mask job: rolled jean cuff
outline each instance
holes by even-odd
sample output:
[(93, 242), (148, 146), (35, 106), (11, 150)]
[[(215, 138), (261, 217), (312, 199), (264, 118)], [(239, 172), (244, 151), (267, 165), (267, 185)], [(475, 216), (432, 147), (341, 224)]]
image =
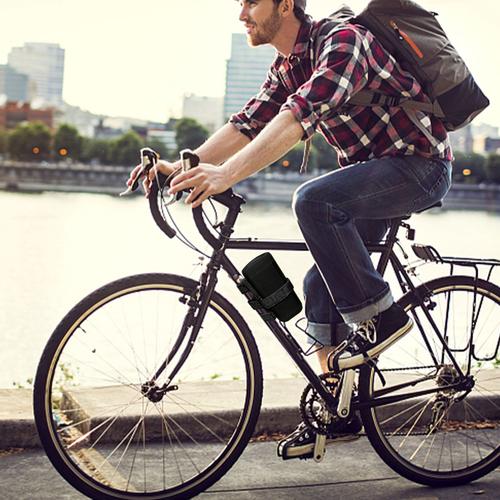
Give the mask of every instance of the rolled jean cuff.
[(352, 330), (350, 326), (344, 323), (341, 323), (334, 325), (322, 323), (317, 323), (308, 321), (305, 331), (311, 336), (307, 336), (307, 343), (312, 345), (318, 342), (325, 346), (336, 346), (345, 339)]
[(357, 310), (347, 312), (343, 311), (339, 311), (344, 319), (345, 323), (359, 323), (373, 318), (382, 312), (390, 308), (394, 301), (391, 291), (389, 289), (383, 294), (381, 298), (377, 298), (374, 302), (363, 307)]

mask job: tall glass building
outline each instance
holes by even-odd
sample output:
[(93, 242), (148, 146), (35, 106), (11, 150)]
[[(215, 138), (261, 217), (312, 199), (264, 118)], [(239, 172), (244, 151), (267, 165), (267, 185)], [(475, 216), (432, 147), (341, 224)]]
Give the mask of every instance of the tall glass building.
[(58, 105), (62, 103), (64, 64), (65, 51), (58, 44), (42, 43), (26, 43), (21, 47), (13, 47), (8, 56), (8, 65), (17, 71), (28, 76), (31, 82), (36, 86), (35, 91), (35, 96), (41, 98), (48, 103)]
[(272, 47), (268, 45), (253, 47), (248, 46), (246, 34), (232, 33), (231, 56), (227, 63), (225, 96), (224, 101), (224, 120), (228, 119), (232, 114), (240, 111), (249, 99), (258, 92), (266, 77), (268, 69), (276, 55), (276, 50)]
[(28, 76), (18, 72), (8, 65), (0, 65), (0, 95), (3, 95), (7, 101), (20, 101), (25, 102), (29, 100), (28, 89)]

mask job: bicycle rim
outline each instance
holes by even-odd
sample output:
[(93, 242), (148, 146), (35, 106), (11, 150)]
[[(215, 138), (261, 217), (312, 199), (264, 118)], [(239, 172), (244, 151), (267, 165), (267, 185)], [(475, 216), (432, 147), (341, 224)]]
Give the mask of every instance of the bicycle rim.
[(171, 352), (189, 307), (189, 298), (197, 284), (191, 280), (171, 275), (140, 275), (117, 281), (98, 290), (79, 303), (62, 321), (51, 338), (42, 357), (35, 382), (35, 415), (40, 437), (49, 457), (62, 475), (82, 492), (101, 498), (188, 498), (200, 492), (221, 477), (235, 461), (251, 436), (259, 412), (262, 393), (261, 365), (256, 346), (245, 322), (229, 303), (218, 294), (214, 294), (199, 334), (188, 357), (173, 380), (165, 380), (169, 368), (174, 365), (187, 344), (187, 338), (156, 384), (159, 388), (166, 382), (172, 389), (156, 402), (146, 398), (141, 389)]
[[(497, 348), (500, 328), (500, 288), (481, 280), (476, 284), (472, 278), (463, 275), (434, 280), (419, 287), (419, 292), (425, 295), (426, 307), (440, 331), (446, 335), (448, 345), (453, 351), (453, 356), (462, 370), (466, 371), (470, 351), (468, 343), (473, 324), (475, 357), (472, 358), (471, 373), (475, 384), (470, 392), (448, 389), (387, 405), (365, 409), (362, 413), (368, 437), (375, 449), (387, 464), (408, 479), (428, 485), (441, 486), (465, 483), (482, 476), (500, 464), (500, 374)], [(377, 364), (387, 382), (385, 387), (374, 369), (363, 366), (360, 378), (360, 397), (364, 400), (370, 399), (381, 389), (410, 381), (414, 384), (390, 393), (390, 395), (409, 393), (430, 389), (445, 387), (459, 380), (458, 372), (450, 357), (444, 350), (428, 319), (412, 294), (407, 294), (399, 302), (413, 317), (415, 324), (412, 331), (380, 355)]]

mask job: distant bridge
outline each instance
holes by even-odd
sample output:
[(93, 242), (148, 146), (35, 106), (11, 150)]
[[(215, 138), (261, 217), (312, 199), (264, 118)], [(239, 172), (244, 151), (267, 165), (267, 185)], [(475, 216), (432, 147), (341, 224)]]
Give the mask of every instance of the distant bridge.
[(96, 192), (114, 194), (123, 190), (131, 169), (130, 167), (116, 166), (96, 166), (81, 164), (65, 164), (61, 163), (53, 164), (13, 162), (0, 162), (0, 189), (28, 191), (39, 191), (50, 190)]

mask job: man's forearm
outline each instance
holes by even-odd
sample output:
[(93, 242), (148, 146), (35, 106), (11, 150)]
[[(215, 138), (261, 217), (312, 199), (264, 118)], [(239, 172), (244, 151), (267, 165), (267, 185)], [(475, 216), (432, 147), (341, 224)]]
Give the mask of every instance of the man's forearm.
[(200, 157), (200, 161), (204, 163), (209, 163), (215, 165), (219, 165), (231, 157), (247, 145), (251, 140), (238, 130), (234, 125), (227, 123), (210, 137), (207, 141), (194, 151)]
[(289, 151), (301, 138), (303, 134), (303, 130), (300, 124), (290, 111), (284, 111), (275, 117), (254, 140), (229, 159), (222, 167), (233, 185), (276, 161)]

